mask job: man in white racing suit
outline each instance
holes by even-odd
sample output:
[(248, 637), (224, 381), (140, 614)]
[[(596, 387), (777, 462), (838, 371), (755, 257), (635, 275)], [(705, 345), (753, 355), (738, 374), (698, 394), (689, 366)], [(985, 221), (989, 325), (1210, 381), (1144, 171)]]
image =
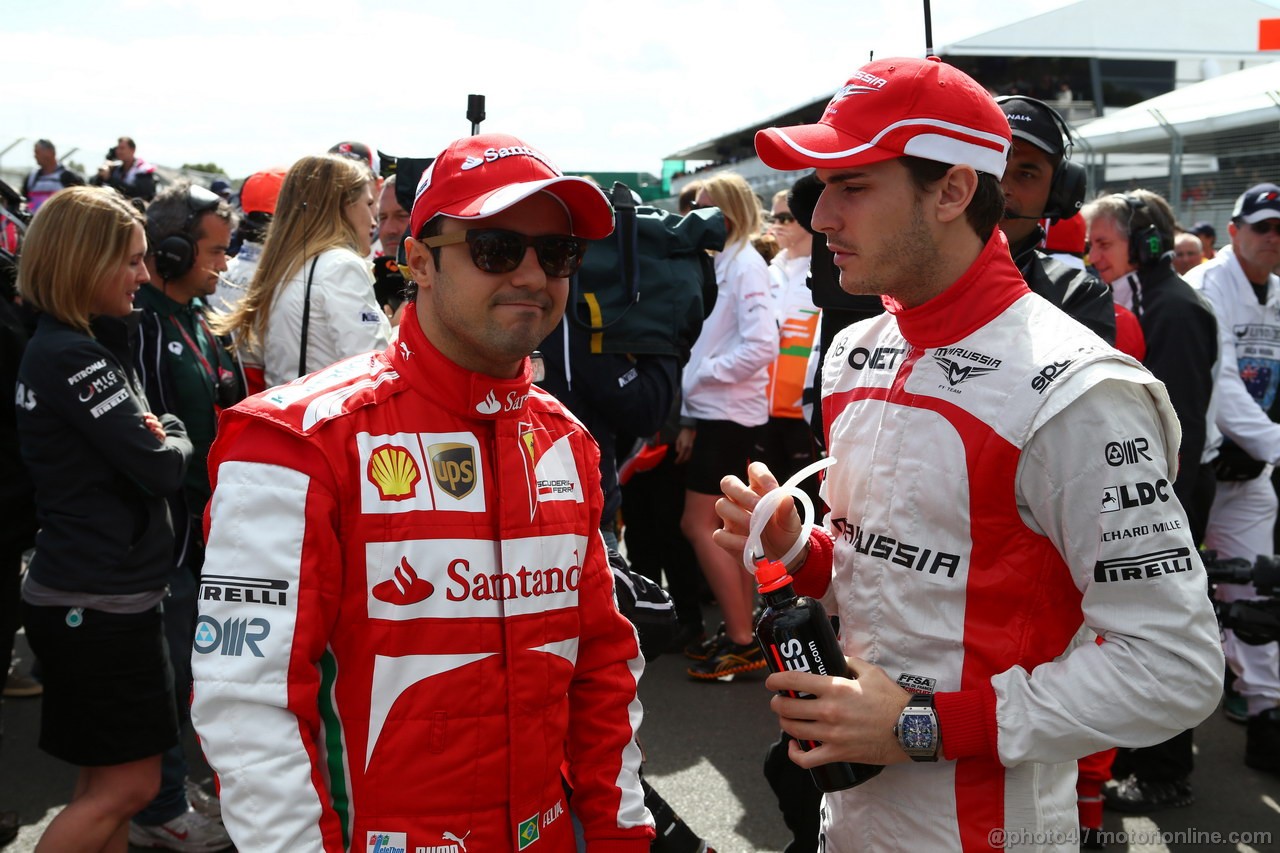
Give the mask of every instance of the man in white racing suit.
[[(760, 159), (778, 170), (813, 167), (824, 186), (812, 219), (833, 253), (844, 291), (880, 295), (888, 313), (843, 330), (823, 365), (822, 402), (832, 466), (822, 490), (830, 514), (791, 562), (798, 592), (825, 596), (840, 618), (841, 642), (857, 680), (790, 671), (769, 676), (767, 688), (812, 695), (805, 699), (776, 695), (771, 704), (787, 733), (823, 744), (807, 753), (793, 743), (790, 757), (804, 768), (839, 760), (887, 765), (882, 773), (857, 787), (824, 797), (823, 832), (827, 853), (868, 850), (1078, 849), (1075, 760), (1108, 746), (1155, 744), (1207, 717), (1220, 695), (1222, 656), (1205, 577), (1173, 489), (1180, 430), (1162, 386), (1141, 367), (1026, 288), (997, 226), (1004, 206), (999, 183), (1010, 143), (1009, 123), (986, 91), (963, 73), (933, 58), (876, 60), (861, 69), (836, 93), (819, 124), (763, 130), (755, 138)], [(755, 503), (777, 480), (757, 462), (747, 480), (725, 477), (718, 543), (740, 556)], [(765, 527), (765, 554), (778, 560), (798, 538), (801, 526), (792, 501), (784, 501)]]
[(601, 536), (598, 455), (591, 436), (553, 397), (532, 386), (531, 351), (558, 323), (587, 242), (612, 232), (612, 209), (593, 182), (562, 175), (535, 149), (508, 135), (484, 134), (454, 142), (434, 161), (419, 183), (406, 252), (417, 288), (392, 347), (350, 359), (257, 396), (226, 413), (209, 465), (215, 484), (193, 659), (195, 682), (192, 717), (221, 786), (224, 823), (239, 849), (258, 851), (536, 851), (576, 853), (573, 817), (581, 822), (587, 851), (643, 853), (654, 835), (639, 779), (637, 682), (643, 665), (634, 630), (617, 609)]

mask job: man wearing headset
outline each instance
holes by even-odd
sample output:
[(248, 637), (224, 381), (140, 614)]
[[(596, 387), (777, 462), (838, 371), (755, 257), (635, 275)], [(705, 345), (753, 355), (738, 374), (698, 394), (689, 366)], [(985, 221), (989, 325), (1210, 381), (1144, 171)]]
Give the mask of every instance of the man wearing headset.
[[(195, 627), (197, 588), (204, 558), (200, 519), (210, 494), (207, 460), (220, 409), (238, 400), (232, 358), (212, 334), (205, 319), (203, 300), (213, 293), (227, 265), (227, 250), (234, 224), (232, 210), (228, 203), (207, 189), (182, 180), (157, 195), (147, 209), (148, 254), (146, 260), (150, 281), (138, 290), (134, 303), (141, 311), (135, 362), (153, 412), (177, 415), (186, 426), (194, 448), (183, 489), (170, 502), (176, 552), (163, 614), (179, 705), (179, 719), (186, 723), (191, 680), (190, 657)], [(154, 801), (130, 823), (130, 841), (137, 845), (197, 853), (223, 849), (232, 843), (215, 812), (216, 802), (187, 779), (187, 768), (181, 743), (163, 756), (161, 789)]]
[[(1172, 490), (1185, 509), (1192, 539), (1198, 545), (1204, 542), (1210, 507), (1214, 500), (1215, 476), (1209, 461), (1217, 455), (1220, 436), (1214, 424), (1214, 380), (1219, 353), (1217, 320), (1209, 303), (1172, 269), (1174, 216), (1165, 199), (1144, 189), (1105, 196), (1086, 205), (1082, 212), (1088, 226), (1089, 259), (1101, 278), (1112, 287), (1117, 303), (1136, 314), (1147, 345), (1143, 364), (1164, 383), (1182, 429), (1178, 471)], [(1189, 776), (1193, 768), (1192, 735), (1190, 729), (1152, 747), (1119, 753), (1112, 771), (1121, 784), (1105, 791), (1108, 808), (1136, 813), (1190, 804), (1193, 800)]]
[(1174, 489), (1187, 514), (1196, 543), (1203, 541), (1209, 507), (1213, 499), (1214, 477), (1208, 461), (1216, 455), (1220, 438), (1212, 420), (1214, 374), (1219, 354), (1217, 321), (1209, 302), (1175, 273), (1172, 267), (1174, 216), (1164, 198), (1141, 188), (1130, 193), (1105, 196), (1086, 205), (1082, 212), (1088, 227), (1089, 260), (1101, 279), (1111, 287), (1116, 301), (1139, 317), (1147, 349), (1144, 365), (1165, 384), (1182, 428), (1180, 464)]
[(1092, 274), (1070, 267), (1040, 251), (1046, 233), (1041, 221), (1055, 222), (1073, 216), (1082, 206), (1086, 188), (1084, 168), (1068, 159), (1070, 141), (1068, 129), (1056, 111), (1043, 102), (1027, 96), (1015, 95), (997, 99), (1009, 123), (1013, 138), (1008, 164), (1001, 182), (1007, 208), (999, 226), (1009, 242), (1011, 254), (1029, 288), (1113, 344), (1115, 340), (1115, 316), (1111, 291)]

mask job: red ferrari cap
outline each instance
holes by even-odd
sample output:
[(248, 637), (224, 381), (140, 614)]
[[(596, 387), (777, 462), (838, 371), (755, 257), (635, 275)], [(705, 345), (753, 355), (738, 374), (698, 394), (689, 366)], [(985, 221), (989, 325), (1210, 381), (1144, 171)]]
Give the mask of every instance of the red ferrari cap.
[(932, 56), (926, 59), (892, 58), (874, 61), (860, 68), (833, 97), (818, 123), (757, 131), (754, 144), (761, 160), (774, 169), (835, 168), (866, 165), (906, 155), (957, 165), (969, 165), (977, 171), (1002, 177), (1011, 143), (1009, 122), (991, 95), (968, 75)]
[(457, 140), (445, 149), (424, 171), (417, 188), (411, 214), (411, 233), (416, 236), (430, 219), (438, 215), (461, 219), (477, 219), (494, 215), (539, 192), (546, 192), (558, 199), (569, 214), (572, 235), (597, 240), (613, 232), (613, 209), (597, 184), (583, 178), (565, 176), (541, 153), (513, 136), (502, 134), (482, 134)]

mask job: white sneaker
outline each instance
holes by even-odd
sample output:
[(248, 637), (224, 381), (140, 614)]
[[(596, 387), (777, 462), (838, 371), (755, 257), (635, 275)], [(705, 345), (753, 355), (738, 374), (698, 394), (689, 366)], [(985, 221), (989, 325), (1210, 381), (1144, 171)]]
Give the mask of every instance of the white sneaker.
[(159, 848), (187, 853), (211, 853), (223, 850), (231, 845), (231, 840), (220, 820), (207, 817), (190, 808), (187, 812), (166, 823), (152, 826), (142, 825), (131, 821), (129, 827), (129, 843), (134, 846), (146, 848)]
[(203, 786), (188, 778), (185, 783), (185, 792), (189, 803), (195, 811), (209, 818), (221, 819), (221, 809), (219, 797), (208, 792)]

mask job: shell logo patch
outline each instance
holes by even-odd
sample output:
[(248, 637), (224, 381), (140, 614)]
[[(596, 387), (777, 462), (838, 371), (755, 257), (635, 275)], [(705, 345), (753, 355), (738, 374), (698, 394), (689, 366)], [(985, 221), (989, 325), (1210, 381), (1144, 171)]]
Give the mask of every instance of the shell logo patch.
[(425, 511), (439, 511), (480, 513), (486, 510), (483, 457), (478, 439), (472, 433), (459, 431), (440, 433), (403, 432), (378, 434), (358, 433), (356, 437), (360, 491), (360, 505), (362, 513), (391, 514)]
[(421, 473), (413, 456), (406, 448), (388, 444), (374, 450), (369, 458), (367, 476), (370, 482), (374, 484), (383, 500), (400, 501), (415, 498), (416, 488), (421, 479)]

